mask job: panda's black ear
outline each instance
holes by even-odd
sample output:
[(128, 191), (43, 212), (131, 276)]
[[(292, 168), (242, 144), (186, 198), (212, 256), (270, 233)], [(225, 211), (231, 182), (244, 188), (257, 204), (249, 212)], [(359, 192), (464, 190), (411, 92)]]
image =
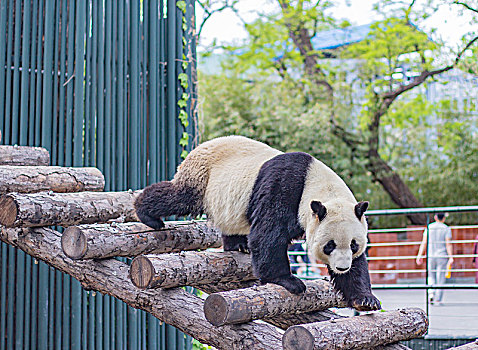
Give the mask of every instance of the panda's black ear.
[(326, 207), (319, 201), (312, 201), (311, 204), (311, 208), (314, 213), (315, 214), (316, 214), (320, 222), (321, 221), (325, 218), (325, 217), (327, 213)]
[(369, 202), (367, 201), (362, 201), (358, 203), (357, 203), (354, 209), (355, 213), (355, 214), (359, 220), (360, 220), (367, 209), (369, 205)]

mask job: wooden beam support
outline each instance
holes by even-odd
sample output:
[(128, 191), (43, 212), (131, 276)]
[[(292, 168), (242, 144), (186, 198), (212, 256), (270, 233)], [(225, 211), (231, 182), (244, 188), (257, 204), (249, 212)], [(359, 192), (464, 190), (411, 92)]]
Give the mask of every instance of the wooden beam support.
[(48, 166), (0, 166), (0, 193), (16, 192), (25, 193), (33, 193), (42, 191), (65, 192), (96, 191), (103, 191), (105, 183), (103, 174), (96, 168), (91, 167), (79, 168)]
[(418, 337), (426, 333), (428, 329), (428, 320), (424, 311), (416, 308), (403, 309), (385, 312), (378, 312), (370, 314), (315, 323), (301, 325), (290, 327), (284, 334), (282, 340), (284, 350), (306, 350), (329, 349), (367, 349), (399, 341), (407, 340)]
[(30, 194), (11, 193), (4, 195), (0, 198), (0, 224), (9, 227), (34, 227), (58, 225), (63, 226), (97, 223), (103, 223), (114, 220), (122, 222), (131, 221), (138, 221), (133, 204), (137, 192), (127, 191), (125, 192), (92, 192), (64, 193), (42, 192)]
[(30, 166), (45, 166), (49, 165), (50, 161), (50, 156), (48, 151), (44, 148), (39, 147), (19, 146), (11, 146), (5, 145), (0, 147), (0, 165)]
[(294, 295), (281, 286), (270, 284), (243, 289), (211, 294), (206, 300), (204, 306), (204, 312), (207, 320), (216, 326), (221, 326), (225, 324), (236, 324), (248, 322), (254, 320), (268, 318), (273, 318), (279, 315), (285, 316), (289, 314), (299, 314), (307, 312), (323, 310), (333, 307), (347, 307), (342, 298), (330, 283), (324, 280), (317, 280), (315, 281), (306, 281), (307, 290), (301, 295)]
[(220, 247), (222, 243), (220, 231), (208, 227), (206, 223), (179, 221), (177, 222), (166, 222), (166, 227), (156, 232), (144, 224), (135, 222), (129, 223), (95, 224), (68, 227), (64, 232), (61, 240), (63, 252), (72, 259), (95, 259), (119, 256), (132, 257), (144, 254), (156, 254), (178, 252), (185, 250), (202, 250), (212, 247)]
[(211, 284), (235, 281), (243, 281), (257, 279), (253, 274), (250, 255), (238, 252), (184, 252), (176, 254), (151, 255), (139, 256), (132, 261), (130, 268), (130, 273), (131, 279), (134, 285), (140, 288), (168, 288), (184, 286), (196, 286), (200, 284)]
[(251, 349), (264, 350), (279, 349), (281, 345), (281, 334), (273, 325), (252, 322), (241, 325), (214, 327), (205, 318), (203, 312), (203, 300), (181, 288), (167, 289), (141, 290), (133, 286), (128, 277), (128, 265), (115, 259), (98, 260), (72, 260), (63, 254), (61, 247), (61, 233), (47, 228), (0, 228), (0, 239), (6, 243), (16, 246), (32, 256), (45, 262), (59, 270), (72, 276), (78, 280), (85, 289), (98, 291), (115, 297), (132, 307), (146, 311), (166, 323), (175, 327), (203, 343), (208, 344), (220, 350), (247, 350)]

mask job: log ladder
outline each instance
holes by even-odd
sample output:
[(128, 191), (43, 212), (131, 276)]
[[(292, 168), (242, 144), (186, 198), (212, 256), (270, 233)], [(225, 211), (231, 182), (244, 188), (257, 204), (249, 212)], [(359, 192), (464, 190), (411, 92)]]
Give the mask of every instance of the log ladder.
[[(160, 320), (177, 328), (204, 343), (219, 349), (409, 349), (398, 342), (422, 336), (428, 329), (428, 320), (422, 309), (409, 308), (349, 317), (340, 316), (328, 308), (345, 306), (344, 301), (326, 280), (307, 281), (307, 292), (300, 296), (292, 295), (278, 285), (259, 285), (252, 272), (250, 256), (239, 252), (226, 252), (205, 249), (222, 247), (220, 233), (203, 222), (168, 222), (163, 230), (156, 231), (138, 222), (132, 205), (137, 192), (102, 192), (105, 178), (97, 168), (76, 168), (49, 166), (49, 153), (43, 148), (8, 146), (0, 146), (0, 239), (63, 272), (75, 277), (84, 288), (113, 296), (135, 308), (147, 311)], [(182, 286), (191, 286), (208, 294), (206, 300), (188, 292)], [(130, 266), (113, 258), (126, 257), (134, 258)], [(48, 226), (65, 226), (63, 234)]]

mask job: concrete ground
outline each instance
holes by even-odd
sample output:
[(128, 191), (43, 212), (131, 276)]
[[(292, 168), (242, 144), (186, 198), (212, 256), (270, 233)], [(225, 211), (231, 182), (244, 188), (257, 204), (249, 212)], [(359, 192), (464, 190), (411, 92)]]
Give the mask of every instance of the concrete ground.
[[(429, 305), (429, 319), (430, 323), (428, 335), (433, 336), (460, 337), (462, 336), (478, 338), (478, 289), (473, 290), (444, 290), (443, 299), (441, 305)], [(381, 300), (383, 309), (388, 310), (410, 307), (419, 307), (426, 311), (426, 290), (373, 290), (374, 294)], [(343, 309), (337, 311), (341, 314), (349, 316), (353, 314), (352, 310)]]

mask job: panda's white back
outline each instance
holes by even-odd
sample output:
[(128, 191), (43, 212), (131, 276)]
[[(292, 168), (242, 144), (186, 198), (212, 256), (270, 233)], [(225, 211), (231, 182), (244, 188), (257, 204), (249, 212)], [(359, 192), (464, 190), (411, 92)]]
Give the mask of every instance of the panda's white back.
[(211, 140), (207, 146), (207, 152), (214, 152), (214, 164), (209, 164), (209, 176), (204, 199), (205, 213), (224, 234), (249, 235), (250, 227), (246, 215), (249, 199), (257, 176), (262, 165), (268, 160), (282, 153), (260, 142), (239, 136), (230, 136)]

